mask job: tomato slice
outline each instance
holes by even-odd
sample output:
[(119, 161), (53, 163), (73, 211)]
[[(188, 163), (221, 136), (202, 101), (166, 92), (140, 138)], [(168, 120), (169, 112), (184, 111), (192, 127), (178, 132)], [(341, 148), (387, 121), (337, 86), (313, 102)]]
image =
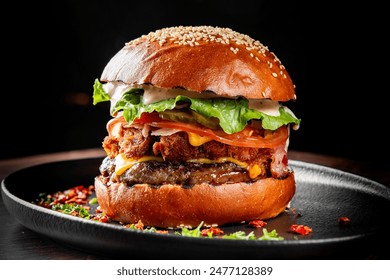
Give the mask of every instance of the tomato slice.
[(284, 146), (288, 138), (288, 130), (286, 126), (283, 126), (272, 132), (266, 133), (266, 136), (258, 135), (255, 130), (248, 126), (246, 126), (244, 130), (236, 133), (230, 134), (225, 133), (222, 129), (215, 130), (202, 126), (194, 124), (170, 121), (161, 119), (157, 113), (143, 113), (140, 118), (134, 120), (133, 123), (138, 124), (147, 124), (154, 127), (163, 128), (169, 128), (187, 132), (195, 133), (201, 136), (205, 136), (225, 144), (242, 147), (265, 148), (274, 148), (278, 146)]

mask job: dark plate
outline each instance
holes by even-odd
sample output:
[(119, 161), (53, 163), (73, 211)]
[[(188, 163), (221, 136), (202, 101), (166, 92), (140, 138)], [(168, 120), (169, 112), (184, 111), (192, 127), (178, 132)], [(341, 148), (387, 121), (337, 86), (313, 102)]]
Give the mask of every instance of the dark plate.
[[(28, 228), (69, 246), (111, 258), (156, 259), (344, 259), (389, 258), (384, 249), (388, 245), (390, 202), (390, 189), (383, 185), (359, 176), (322, 166), (291, 160), (290, 164), (296, 174), (297, 190), (289, 209), (276, 218), (267, 221), (266, 228), (270, 231), (274, 229), (286, 239), (282, 241), (236, 240), (183, 237), (174, 233), (162, 234), (130, 230), (118, 224), (108, 224), (87, 220), (46, 209), (31, 203), (42, 192), (52, 193), (56, 191), (63, 190), (82, 184), (89, 186), (98, 172), (102, 157), (78, 160), (55, 162), (26, 168), (12, 173), (2, 181), (2, 196), (7, 210)], [(314, 230), (308, 236), (295, 235), (288, 230), (293, 223), (307, 225)], [(253, 229), (242, 223), (241, 225), (221, 227), (227, 233), (243, 230), (248, 233), (254, 230), (257, 236), (261, 235), (261, 229)], [(352, 221), (347, 225), (340, 225), (338, 219), (343, 216), (347, 217)]]

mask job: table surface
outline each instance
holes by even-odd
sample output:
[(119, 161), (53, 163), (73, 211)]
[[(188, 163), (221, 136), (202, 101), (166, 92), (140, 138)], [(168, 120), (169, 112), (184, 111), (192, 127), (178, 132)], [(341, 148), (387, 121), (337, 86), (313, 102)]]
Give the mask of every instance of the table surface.
[[(2, 199), (0, 199), (0, 218), (2, 225), (0, 228), (0, 259), (7, 260), (31, 260), (35, 259), (42, 260), (55, 259), (59, 260), (66, 259), (106, 259), (107, 257), (92, 254), (69, 247), (63, 244), (59, 244), (52, 240), (36, 233), (23, 226), (6, 210)], [(389, 166), (379, 166), (372, 163), (306, 152), (296, 151), (289, 151), (289, 158), (295, 160), (313, 163), (338, 169), (365, 177), (387, 186), (390, 186)], [(31, 156), (22, 158), (8, 159), (0, 161), (0, 181), (9, 174), (16, 170), (30, 166), (48, 162), (104, 156), (104, 151), (99, 147), (94, 149), (90, 149)]]

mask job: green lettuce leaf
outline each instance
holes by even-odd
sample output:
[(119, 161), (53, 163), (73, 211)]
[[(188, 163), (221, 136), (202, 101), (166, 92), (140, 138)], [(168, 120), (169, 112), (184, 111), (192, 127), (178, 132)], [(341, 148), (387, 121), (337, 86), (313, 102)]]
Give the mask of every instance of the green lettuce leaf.
[[(234, 99), (217, 98), (213, 99), (203, 99), (191, 98), (179, 95), (175, 98), (171, 98), (148, 104), (143, 104), (143, 89), (133, 88), (123, 94), (113, 107), (111, 115), (118, 111), (123, 111), (123, 115), (126, 121), (130, 123), (136, 118), (140, 117), (143, 112), (150, 113), (154, 111), (159, 112), (174, 109), (178, 102), (186, 102), (190, 103), (190, 108), (200, 114), (207, 118), (214, 117), (218, 118), (220, 126), (226, 133), (231, 134), (243, 130), (250, 119), (258, 119), (262, 121), (262, 125), (264, 129), (275, 130), (281, 126), (291, 123), (295, 124), (299, 124), (300, 120), (291, 115), (282, 106), (279, 108), (280, 116), (271, 116), (256, 110), (248, 108), (248, 100), (244, 98)], [(95, 81), (93, 99), (94, 97), (94, 104), (109, 100), (109, 95), (105, 93), (99, 81)]]
[(111, 100), (110, 99), (110, 97), (104, 90), (101, 83), (100, 83), (98, 79), (95, 79), (95, 82), (93, 88), (94, 88), (93, 95), (93, 105), (95, 105), (98, 103)]

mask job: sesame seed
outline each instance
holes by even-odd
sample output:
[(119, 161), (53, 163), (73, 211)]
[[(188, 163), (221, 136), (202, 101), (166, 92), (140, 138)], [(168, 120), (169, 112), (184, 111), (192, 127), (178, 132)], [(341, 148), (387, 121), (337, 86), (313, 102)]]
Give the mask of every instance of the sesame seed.
[(274, 72), (273, 71), (272, 76), (277, 77), (278, 75), (278, 74)]
[[(251, 57), (254, 57), (256, 60), (261, 61), (256, 55), (263, 55), (265, 58), (269, 52), (272, 56), (273, 60), (279, 64), (281, 64), (279, 59), (275, 55), (275, 54), (269, 51), (268, 47), (256, 40), (245, 34), (242, 34), (231, 29), (227, 28), (208, 26), (175, 26), (173, 27), (163, 28), (149, 33), (131, 41), (125, 44), (128, 46), (137, 45), (143, 43), (151, 43), (156, 42), (161, 46), (169, 44), (185, 45), (195, 47), (202, 45), (202, 44), (217, 43), (229, 46), (231, 51), (236, 54), (239, 50), (239, 49), (244, 47), (249, 51), (255, 51), (250, 53)], [(239, 48), (236, 46), (243, 46)], [(269, 57), (265, 60), (268, 61)]]

